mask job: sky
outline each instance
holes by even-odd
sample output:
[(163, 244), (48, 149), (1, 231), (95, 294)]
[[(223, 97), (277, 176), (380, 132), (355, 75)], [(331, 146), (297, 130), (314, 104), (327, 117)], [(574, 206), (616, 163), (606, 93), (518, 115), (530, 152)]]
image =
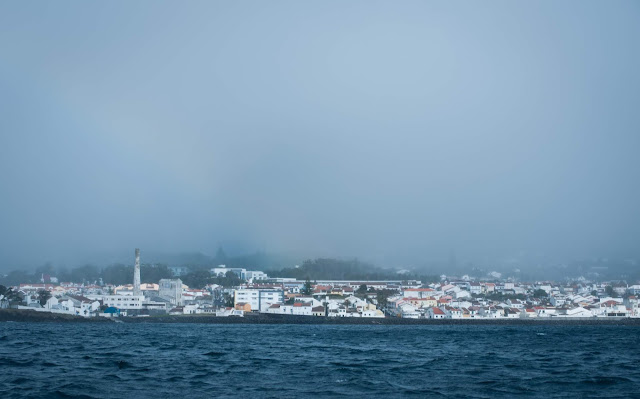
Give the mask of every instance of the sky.
[(560, 258), (640, 256), (640, 50), (640, 2), (616, 1), (465, 2), (453, 1), (334, 1), (44, 2), (2, 1), (0, 9), (0, 270), (33, 267), (48, 261), (71, 264), (141, 249), (147, 251), (214, 253), (221, 245), (231, 254), (254, 250), (315, 256), (359, 257), (383, 265), (405, 265), (446, 258), (453, 250), (458, 258), (477, 259), (535, 254)]

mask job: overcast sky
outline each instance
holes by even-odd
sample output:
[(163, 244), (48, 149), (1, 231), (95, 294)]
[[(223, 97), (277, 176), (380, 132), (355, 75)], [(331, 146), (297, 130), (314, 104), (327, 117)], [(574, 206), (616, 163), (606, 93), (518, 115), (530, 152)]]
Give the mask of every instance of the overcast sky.
[(219, 244), (236, 252), (258, 249), (318, 256), (356, 256), (383, 264), (445, 258), (453, 248), (459, 257), (516, 254), (522, 251), (572, 257), (603, 256), (638, 256), (640, 245), (640, 3), (636, 1), (603, 1), (474, 2), (410, 1), (96, 2), (45, 2), (3, 1), (0, 10), (0, 268), (9, 269), (50, 261), (68, 262), (121, 251), (201, 251), (212, 255)]

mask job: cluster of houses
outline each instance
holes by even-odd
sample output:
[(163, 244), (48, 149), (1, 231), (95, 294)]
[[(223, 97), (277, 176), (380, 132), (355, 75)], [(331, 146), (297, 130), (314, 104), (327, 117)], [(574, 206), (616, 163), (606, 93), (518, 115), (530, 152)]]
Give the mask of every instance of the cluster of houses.
[(403, 289), (402, 293), (388, 298), (386, 310), (389, 315), (406, 318), (423, 319), (522, 318), (547, 318), (640, 317), (640, 310), (637, 296), (640, 292), (640, 285), (617, 284), (613, 285), (581, 282), (572, 284), (557, 284), (550, 282), (522, 283), (512, 282), (498, 282), (447, 281), (429, 285), (424, 287)]
[[(309, 282), (288, 278), (269, 278), (265, 273), (221, 267), (211, 269), (212, 275), (223, 275), (231, 271), (244, 281), (240, 286), (228, 287), (209, 285), (201, 289), (188, 288), (179, 278), (161, 280), (157, 283), (143, 283), (138, 285), (89, 285), (66, 283), (21, 284), (12, 289), (20, 295), (21, 301), (11, 306), (21, 309), (77, 315), (88, 317), (149, 316), (164, 314), (207, 314), (219, 316), (243, 316), (250, 313), (328, 317), (365, 317), (372, 318), (395, 317), (417, 319), (535, 318), (640, 317), (638, 302), (640, 285), (591, 283), (582, 281), (566, 284), (547, 282), (523, 283), (508, 281), (473, 281), (469, 278), (451, 279), (443, 275), (441, 283), (423, 284), (419, 281), (358, 281), (328, 280)], [(0, 306), (9, 307), (8, 300), (0, 296)], [(49, 293), (43, 297), (43, 290)]]
[[(297, 288), (295, 293), (283, 289), (277, 290), (286, 300), (268, 302), (258, 305), (257, 309), (260, 313), (328, 317), (372, 317), (376, 318), (385, 317), (384, 312), (377, 308), (376, 304), (366, 298), (355, 296), (351, 287), (346, 288), (332, 294), (315, 289), (312, 294), (306, 295), (301, 294)], [(257, 293), (257, 297), (266, 289), (259, 287), (236, 290), (236, 298), (240, 299), (248, 297), (245, 293)], [(235, 306), (246, 311), (252, 311), (251, 302), (244, 301), (236, 302)]]

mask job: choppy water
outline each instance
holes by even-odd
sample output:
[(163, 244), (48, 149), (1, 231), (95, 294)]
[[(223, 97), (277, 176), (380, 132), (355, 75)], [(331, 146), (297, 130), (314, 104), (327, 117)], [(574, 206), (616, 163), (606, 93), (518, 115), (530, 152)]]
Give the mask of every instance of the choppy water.
[(632, 326), (478, 326), (261, 325), (157, 324), (29, 324), (0, 322), (0, 398), (33, 397), (139, 398), (189, 397), (276, 397), (280, 398), (353, 396), (362, 397), (475, 397), (480, 398), (521, 396), (540, 397), (640, 397), (640, 328)]

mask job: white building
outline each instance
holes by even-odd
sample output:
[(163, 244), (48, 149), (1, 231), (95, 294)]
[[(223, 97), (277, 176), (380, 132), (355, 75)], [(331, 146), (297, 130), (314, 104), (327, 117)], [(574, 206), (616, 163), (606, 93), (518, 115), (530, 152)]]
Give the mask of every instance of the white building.
[(559, 316), (570, 317), (593, 317), (593, 315), (591, 311), (586, 309), (582, 307), (578, 307), (574, 308), (565, 310), (567, 311), (563, 314), (559, 314)]
[(232, 272), (239, 278), (243, 280), (252, 282), (259, 280), (264, 280), (268, 279), (268, 275), (261, 271), (255, 271), (247, 270), (243, 268), (228, 268), (224, 265), (220, 265), (211, 269), (210, 270), (211, 274), (218, 277), (224, 277), (227, 272)]
[(427, 317), (431, 319), (444, 319), (446, 316), (445, 312), (441, 309), (436, 307), (430, 307), (427, 311)]
[(264, 280), (268, 279), (268, 275), (265, 273), (261, 271), (245, 271), (245, 279), (252, 282), (258, 280)]
[(469, 285), (469, 290), (471, 294), (473, 294), (478, 295), (482, 293), (482, 286), (479, 284), (481, 283), (471, 282)]
[(565, 305), (567, 302), (567, 297), (562, 295), (553, 295), (555, 296), (551, 296), (550, 300), (551, 304), (555, 307), (559, 307)]
[(145, 297), (142, 295), (138, 296), (130, 295), (87, 295), (87, 298), (94, 300), (102, 300), (103, 304), (109, 307), (113, 307), (122, 310), (140, 310), (144, 307), (142, 305), (144, 301)]
[(237, 277), (241, 279), (245, 279), (246, 269), (242, 268), (228, 268), (224, 265), (220, 265), (217, 267), (213, 267), (215, 268), (210, 269), (211, 274), (218, 277), (224, 277), (228, 271), (234, 273)]
[(251, 307), (252, 311), (266, 312), (269, 307), (274, 304), (283, 304), (284, 300), (284, 294), (283, 290), (277, 289), (236, 289), (234, 292), (234, 297), (235, 303), (248, 303)]

